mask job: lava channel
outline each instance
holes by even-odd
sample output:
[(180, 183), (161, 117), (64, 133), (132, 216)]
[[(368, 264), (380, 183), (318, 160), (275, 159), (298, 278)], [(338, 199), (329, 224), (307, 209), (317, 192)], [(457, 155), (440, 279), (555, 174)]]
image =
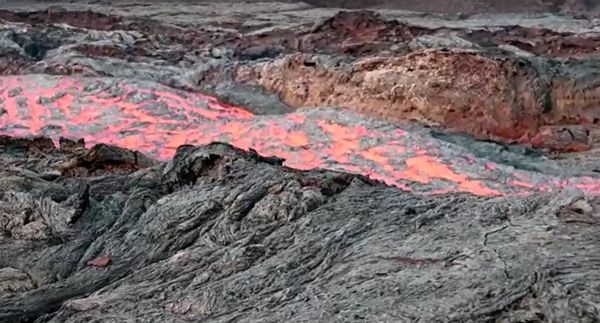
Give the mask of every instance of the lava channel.
[(227, 142), (243, 149), (252, 148), (261, 154), (284, 158), (286, 166), (301, 169), (322, 168), (361, 174), (403, 189), (423, 193), (467, 192), (483, 196), (555, 191), (570, 187), (592, 195), (600, 194), (600, 180), (588, 177), (559, 178), (533, 172), (517, 171), (512, 167), (472, 158), (465, 158), (470, 152), (435, 139), (425, 130), (417, 131), (365, 117), (348, 111), (332, 109), (301, 110), (287, 115), (267, 116), (256, 116), (246, 110), (220, 103), (213, 97), (176, 90), (153, 82), (120, 80), (112, 78), (79, 78), (67, 76), (24, 75), (0, 77), (0, 134), (15, 136), (45, 135), (55, 139), (59, 137), (83, 138), (89, 143), (107, 143), (141, 151), (159, 159), (171, 158), (178, 146), (185, 144), (201, 145), (216, 141)]

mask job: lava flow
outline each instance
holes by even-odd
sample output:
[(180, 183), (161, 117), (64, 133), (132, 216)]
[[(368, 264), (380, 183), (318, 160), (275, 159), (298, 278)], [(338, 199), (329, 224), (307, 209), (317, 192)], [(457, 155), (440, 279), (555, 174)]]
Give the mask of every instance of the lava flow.
[(110, 78), (78, 78), (62, 76), (28, 75), (0, 77), (0, 134), (16, 136), (45, 135), (56, 139), (60, 136), (85, 139), (89, 143), (108, 143), (145, 152), (152, 156), (163, 159), (171, 157), (177, 147), (183, 144), (207, 144), (214, 141), (228, 142), (242, 149), (255, 149), (259, 154), (283, 157), (287, 166), (300, 169), (324, 168), (359, 173), (404, 189), (425, 193), (440, 193), (460, 191), (481, 195), (525, 194), (536, 191), (551, 191), (569, 187), (578, 189), (588, 194), (600, 194), (600, 180), (588, 177), (558, 178), (532, 172), (516, 171), (511, 167), (467, 157), (469, 152), (435, 139), (425, 130), (412, 127), (410, 131), (402, 126), (381, 122), (346, 111), (331, 109), (307, 110), (281, 116), (256, 116), (242, 109), (221, 104), (213, 97), (175, 90), (152, 82), (117, 80)]

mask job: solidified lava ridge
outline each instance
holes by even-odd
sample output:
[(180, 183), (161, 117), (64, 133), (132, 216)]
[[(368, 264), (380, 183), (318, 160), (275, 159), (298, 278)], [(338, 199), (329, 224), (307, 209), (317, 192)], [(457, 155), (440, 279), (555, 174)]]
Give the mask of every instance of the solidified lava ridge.
[(66, 76), (26, 75), (0, 77), (0, 134), (14, 136), (44, 135), (56, 139), (60, 137), (84, 138), (88, 143), (107, 143), (141, 151), (161, 159), (171, 158), (177, 147), (183, 144), (201, 145), (216, 141), (226, 142), (243, 149), (253, 149), (263, 155), (285, 158), (285, 166), (301, 169), (322, 168), (361, 174), (407, 190), (425, 193), (442, 193), (459, 191), (482, 195), (526, 194), (538, 191), (554, 191), (571, 187), (592, 195), (600, 194), (600, 180), (589, 177), (562, 177), (518, 170), (511, 167), (472, 157), (468, 151), (433, 138), (426, 129), (415, 126), (390, 124), (361, 116), (352, 112), (328, 108), (301, 110), (291, 114), (274, 116), (256, 116), (243, 109), (223, 104), (213, 97), (176, 90), (151, 82), (130, 81), (111, 78), (78, 78)]

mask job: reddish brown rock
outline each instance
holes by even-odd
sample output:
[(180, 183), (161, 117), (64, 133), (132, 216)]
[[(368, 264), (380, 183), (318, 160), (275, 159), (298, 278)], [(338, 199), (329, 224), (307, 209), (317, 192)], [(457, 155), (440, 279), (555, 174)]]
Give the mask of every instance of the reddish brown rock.
[(551, 67), (536, 68), (534, 61), (512, 56), (493, 55), (479, 51), (430, 49), (393, 57), (369, 57), (339, 66), (332, 64), (330, 58), (303, 54), (290, 55), (273, 62), (237, 68), (237, 76), (239, 81), (258, 85), (278, 94), (285, 103), (297, 107), (340, 106), (375, 117), (391, 121), (415, 120), (424, 123), (466, 132), (481, 138), (531, 144), (536, 147), (562, 151), (582, 150), (587, 147), (585, 131), (573, 136), (561, 134), (563, 127), (577, 129), (578, 125), (598, 123), (600, 113), (597, 107), (600, 97), (597, 83), (583, 73), (577, 74), (577, 80)]
[(87, 262), (87, 263), (89, 266), (98, 267), (104, 267), (108, 266), (111, 262), (111, 258), (107, 255), (103, 255)]
[(590, 132), (586, 127), (578, 125), (572, 126), (554, 126), (542, 127), (538, 133), (530, 140), (531, 144), (535, 147), (546, 148), (556, 151), (571, 152), (575, 152), (586, 151), (590, 149), (589, 136)]
[(238, 77), (241, 81), (254, 82), (278, 94), (288, 104), (299, 107), (318, 106), (341, 106), (376, 117), (392, 121), (416, 120), (457, 129), (485, 137), (492, 136), (515, 140), (534, 132), (544, 123), (542, 116), (545, 103), (543, 93), (547, 88), (537, 80), (534, 74), (525, 72), (514, 61), (490, 58), (475, 53), (465, 52), (459, 53), (434, 50), (428, 50), (390, 58), (369, 58), (357, 61), (346, 68), (332, 69), (316, 62), (310, 55), (291, 55), (281, 60), (254, 69), (243, 67), (238, 70)]

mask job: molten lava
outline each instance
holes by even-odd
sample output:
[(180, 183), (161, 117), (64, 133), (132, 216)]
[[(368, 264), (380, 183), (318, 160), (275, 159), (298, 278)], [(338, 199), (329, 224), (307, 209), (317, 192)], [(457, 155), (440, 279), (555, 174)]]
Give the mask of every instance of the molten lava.
[(264, 155), (274, 155), (285, 159), (287, 166), (302, 169), (322, 168), (359, 173), (401, 188), (426, 193), (439, 193), (461, 191), (481, 195), (524, 194), (536, 191), (550, 191), (568, 187), (574, 187), (588, 194), (600, 194), (600, 180), (588, 177), (572, 178), (557, 178), (535, 173), (515, 172), (511, 167), (469, 157), (467, 152), (435, 140), (424, 131), (408, 131), (401, 126), (380, 122), (345, 111), (327, 109), (302, 111), (282, 116), (256, 116), (242, 109), (222, 104), (212, 97), (176, 90), (150, 82), (118, 80), (107, 78), (79, 78), (60, 76), (29, 75), (0, 77), (0, 134), (19, 136), (44, 135), (56, 138), (60, 136), (83, 138), (89, 143), (103, 142), (141, 151), (162, 159), (170, 158), (177, 147), (183, 144), (201, 145), (216, 141), (228, 142), (242, 149), (252, 148)]

